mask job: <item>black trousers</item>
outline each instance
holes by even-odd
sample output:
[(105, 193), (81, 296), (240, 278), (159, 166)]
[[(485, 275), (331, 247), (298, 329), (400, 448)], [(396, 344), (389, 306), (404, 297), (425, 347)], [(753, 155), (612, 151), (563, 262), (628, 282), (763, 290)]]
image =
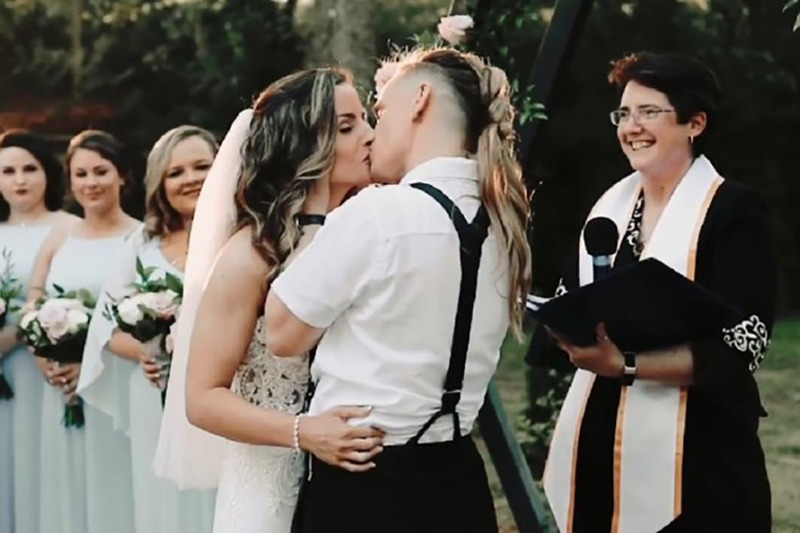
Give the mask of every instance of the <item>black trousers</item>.
[(465, 437), (452, 442), (398, 446), (388, 446), (375, 458), (376, 468), (366, 473), (352, 473), (314, 459), (312, 465), (312, 479), (302, 487), (293, 525), (293, 533), (452, 533), (494, 533), (498, 531), (494, 507), (482, 460), (471, 438)]

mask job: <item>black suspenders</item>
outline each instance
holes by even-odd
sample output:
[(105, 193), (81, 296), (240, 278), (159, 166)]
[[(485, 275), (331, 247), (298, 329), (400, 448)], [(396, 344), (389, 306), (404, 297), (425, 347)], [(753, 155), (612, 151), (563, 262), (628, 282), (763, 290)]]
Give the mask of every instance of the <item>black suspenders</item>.
[(427, 183), (415, 183), (411, 186), (427, 194), (440, 204), (450, 217), (458, 234), (460, 243), (460, 261), (462, 274), (449, 363), (440, 407), (407, 444), (417, 444), (426, 431), (443, 415), (452, 415), (454, 424), (453, 441), (460, 437), (460, 422), (457, 410), (464, 379), (466, 361), (476, 295), (478, 273), (483, 243), (487, 236), (490, 221), (485, 207), (481, 205), (472, 223), (468, 223), (461, 212), (447, 196), (438, 189)]

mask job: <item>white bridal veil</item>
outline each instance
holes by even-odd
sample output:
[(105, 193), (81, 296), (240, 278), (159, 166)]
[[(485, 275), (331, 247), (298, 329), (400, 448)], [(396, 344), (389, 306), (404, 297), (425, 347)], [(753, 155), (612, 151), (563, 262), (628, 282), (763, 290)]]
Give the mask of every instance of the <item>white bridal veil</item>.
[(216, 257), (231, 234), (235, 224), (234, 198), (241, 161), (241, 151), (252, 117), (252, 110), (248, 109), (241, 112), (233, 122), (222, 144), (204, 184), (198, 201), (191, 232), (185, 274), (183, 302), (175, 334), (173, 358), (159, 440), (153, 464), (156, 474), (172, 481), (181, 489), (200, 489), (215, 488), (218, 482), (225, 440), (191, 425), (186, 417), (185, 384), (191, 337), (200, 300)]

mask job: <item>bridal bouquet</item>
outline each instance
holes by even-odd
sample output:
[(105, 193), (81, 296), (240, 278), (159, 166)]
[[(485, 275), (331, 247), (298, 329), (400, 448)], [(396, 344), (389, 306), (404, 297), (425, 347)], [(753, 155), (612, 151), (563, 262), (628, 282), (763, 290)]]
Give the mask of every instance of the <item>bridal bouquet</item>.
[[(36, 355), (46, 358), (58, 365), (81, 362), (89, 324), (95, 304), (94, 296), (86, 289), (67, 291), (54, 283), (54, 296), (41, 298), (35, 302), (32, 309), (24, 313), (19, 324), (19, 332), (27, 344)], [(64, 422), (65, 427), (82, 427), (84, 422), (82, 402), (78, 396), (73, 394), (66, 400)]]
[[(176, 321), (182, 299), (183, 287), (182, 281), (175, 275), (166, 272), (164, 276), (154, 276), (156, 269), (152, 267), (145, 268), (137, 257), (136, 268), (138, 279), (131, 286), (128, 294), (116, 300), (112, 298), (105, 311), (106, 317), (113, 321), (121, 331), (128, 333), (142, 343), (146, 352), (159, 362), (163, 369), (168, 369), (171, 361), (171, 330)], [(158, 385), (163, 392), (167, 382), (167, 376), (163, 375)]]
[[(17, 311), (18, 307), (14, 303), (20, 296), (22, 292), (22, 286), (14, 276), (12, 272), (13, 266), (10, 250), (4, 247), (0, 253), (2, 259), (4, 264), (0, 276), (0, 330), (5, 326), (8, 314)], [(0, 400), (5, 400), (13, 398), (13, 390), (3, 374), (1, 366), (0, 369)]]

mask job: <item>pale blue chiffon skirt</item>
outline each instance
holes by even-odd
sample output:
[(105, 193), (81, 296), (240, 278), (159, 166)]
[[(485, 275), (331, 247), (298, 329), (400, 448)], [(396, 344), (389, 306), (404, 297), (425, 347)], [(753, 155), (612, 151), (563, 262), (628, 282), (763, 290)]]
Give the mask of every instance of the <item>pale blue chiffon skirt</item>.
[[(39, 508), (40, 456), (42, 401), (45, 382), (44, 377), (36, 366), (33, 357), (24, 346), (10, 353), (4, 360), (4, 372), (14, 392), (14, 397), (9, 403), (12, 411), (13, 437), (11, 448), (13, 456), (13, 492), (10, 497), (13, 502), (13, 515), (17, 533), (38, 531)], [(6, 406), (0, 406), (4, 410)]]
[(88, 512), (87, 533), (134, 533), (135, 529), (133, 505), (133, 492), (131, 464), (130, 439), (121, 431), (115, 430), (112, 418), (106, 414), (90, 405), (85, 404), (86, 429), (86, 471)]
[(64, 396), (59, 388), (48, 385), (44, 387), (42, 405), (40, 451), (40, 497), (38, 501), (40, 516), (39, 532), (44, 533), (87, 533), (87, 497), (85, 428), (65, 428), (62, 421), (64, 413)]
[(215, 501), (215, 491), (208, 490), (204, 491), (193, 490), (179, 491), (171, 482), (157, 477), (153, 471), (152, 464), (158, 440), (163, 409), (161, 403), (160, 392), (147, 381), (138, 365), (131, 369), (130, 382), (130, 432), (132, 453), (134, 497), (136, 516), (136, 533), (208, 533), (212, 532)]

